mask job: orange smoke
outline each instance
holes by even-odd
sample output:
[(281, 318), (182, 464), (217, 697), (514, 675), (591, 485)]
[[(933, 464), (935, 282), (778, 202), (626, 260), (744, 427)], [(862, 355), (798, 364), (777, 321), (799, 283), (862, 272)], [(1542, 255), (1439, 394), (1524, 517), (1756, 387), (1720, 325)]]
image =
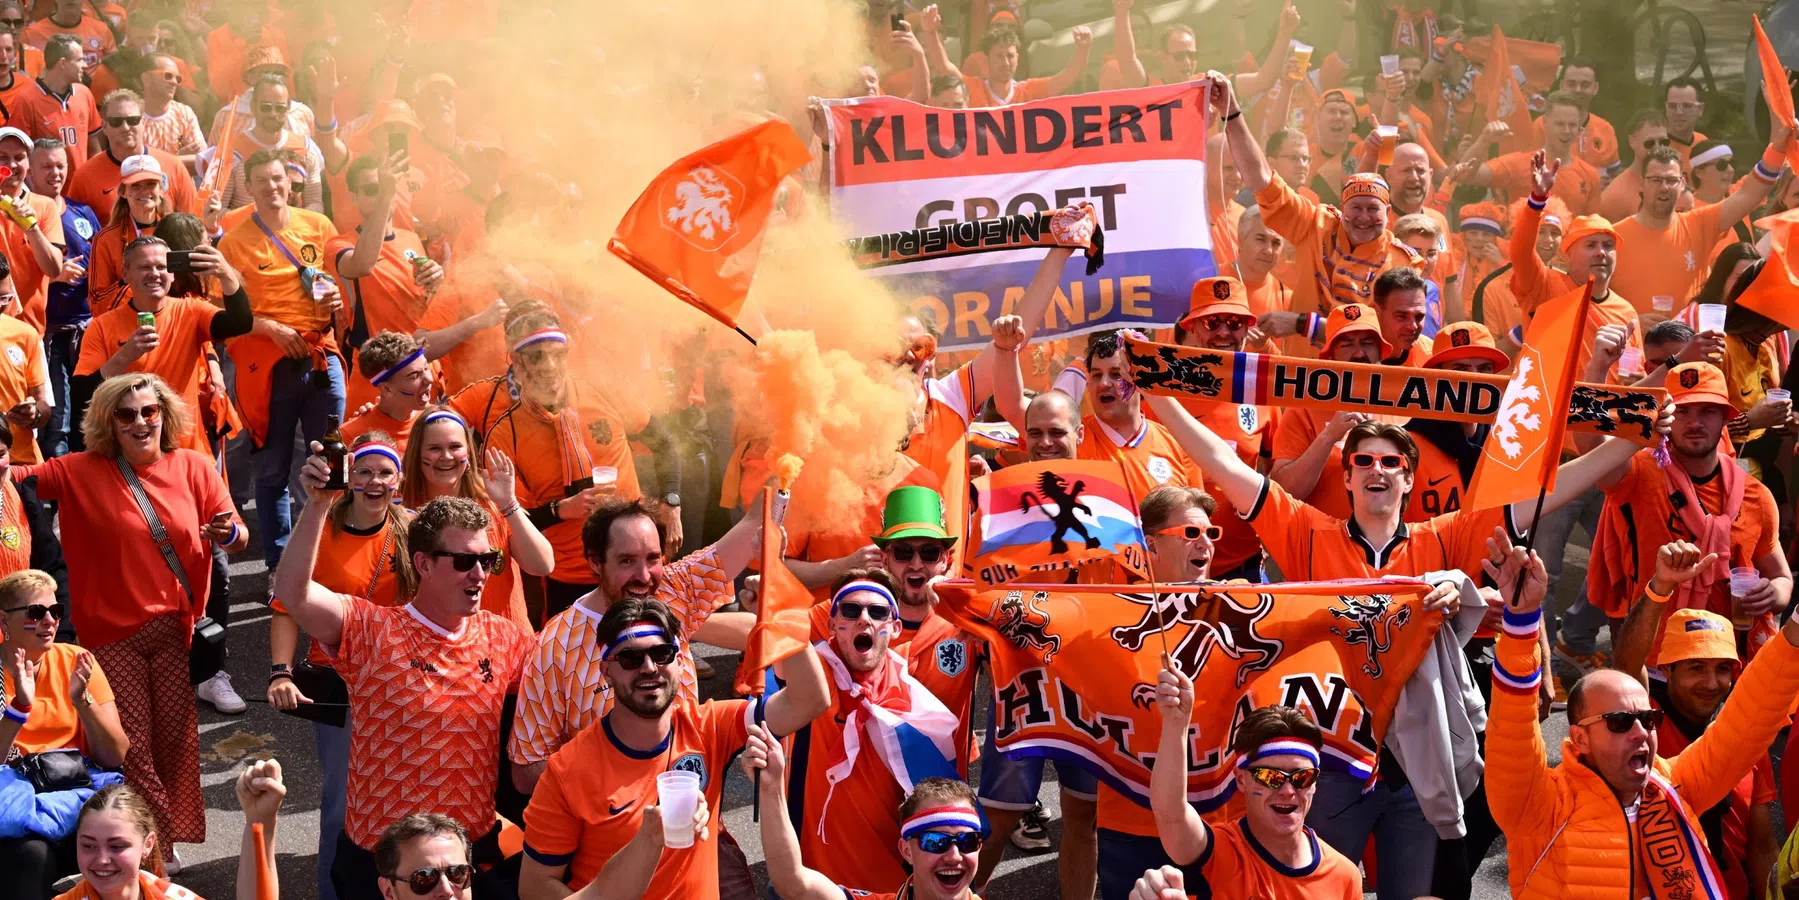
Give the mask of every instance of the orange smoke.
[(790, 492), (801, 471), (802, 461), (800, 457), (791, 453), (784, 453), (774, 460), (772, 468), (776, 478), (780, 491), (786, 493)]

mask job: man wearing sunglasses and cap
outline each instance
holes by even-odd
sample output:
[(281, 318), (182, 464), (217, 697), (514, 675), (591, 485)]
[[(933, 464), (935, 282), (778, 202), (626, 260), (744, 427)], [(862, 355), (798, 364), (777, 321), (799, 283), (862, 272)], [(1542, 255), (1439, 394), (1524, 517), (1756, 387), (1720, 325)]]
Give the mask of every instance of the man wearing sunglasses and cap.
[[(1778, 636), (1769, 640), (1747, 665), (1710, 726), (1679, 753), (1663, 758), (1659, 731), (1665, 717), (1641, 682), (1628, 673), (1605, 668), (1586, 675), (1568, 691), (1569, 729), (1559, 764), (1551, 768), (1538, 717), (1537, 686), (1544, 662), (1538, 638), (1549, 578), (1541, 562), (1495, 531), (1484, 568), (1508, 603), (1497, 648), (1486, 740), (1487, 780), (1506, 789), (1488, 792), (1492, 813), (1507, 838), (1509, 888), (1513, 897), (1534, 900), (1580, 895), (1618, 895), (1619, 886), (1629, 886), (1628, 896), (1683, 896), (1713, 898), (1731, 896), (1708, 847), (1704, 813), (1725, 799), (1766, 754), (1779, 729), (1787, 724), (1790, 701), (1799, 691), (1799, 622), (1789, 619)], [(1709, 632), (1716, 619), (1688, 615), (1680, 618), (1682, 634)], [(1650, 589), (1678, 591), (1680, 586), (1660, 568)], [(1705, 564), (1696, 547), (1668, 563)], [(1682, 641), (1663, 642), (1679, 653)]]
[[(1693, 579), (1716, 559), (1686, 541), (1665, 544), (1657, 552), (1655, 575), (1617, 633), (1614, 667), (1645, 685), (1652, 704), (1665, 715), (1656, 731), (1658, 755), (1673, 757), (1706, 732), (1729, 696), (1742, 668), (1733, 626), (1728, 618), (1697, 608), (1668, 609), (1668, 599), (1678, 586)], [(1772, 804), (1776, 797), (1773, 763), (1764, 753), (1750, 773), (1743, 776), (1719, 804), (1699, 814), (1711, 853), (1720, 866), (1730, 897), (1751, 897), (1750, 885), (1764, 885), (1778, 853), (1779, 839), (1772, 822)]]
[[(1351, 508), (1347, 492), (1330, 474), (1341, 466), (1344, 436), (1357, 424), (1374, 420), (1368, 413), (1334, 412), (1294, 407), (1282, 411), (1276, 431), (1268, 475), (1290, 493), (1334, 517), (1348, 518)], [(1383, 333), (1378, 309), (1363, 304), (1347, 304), (1332, 309), (1323, 324), (1324, 340), (1322, 359), (1374, 365), (1393, 354), (1393, 345)]]

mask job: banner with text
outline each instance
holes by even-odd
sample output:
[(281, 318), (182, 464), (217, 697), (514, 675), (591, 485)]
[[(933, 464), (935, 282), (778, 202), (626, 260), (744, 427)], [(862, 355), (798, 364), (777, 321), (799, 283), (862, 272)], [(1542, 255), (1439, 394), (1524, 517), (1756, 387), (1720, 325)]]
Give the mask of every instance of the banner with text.
[[(1151, 328), (1172, 325), (1187, 309), (1192, 283), (1215, 274), (1205, 194), (1206, 81), (1069, 96), (996, 109), (939, 109), (888, 96), (829, 102), (833, 212), (851, 235), (895, 235), (888, 247), (909, 247), (915, 231), (922, 246), (958, 244), (957, 224), (1055, 211), (1083, 199), (1095, 205), (1106, 238), (1106, 266), (1090, 277), (1079, 254), (1068, 262), (1045, 320), (1033, 337), (1044, 340), (1124, 327)], [(1044, 255), (1041, 246), (1015, 250), (923, 256), (918, 261), (885, 264), (870, 272), (942, 326), (944, 350), (978, 348), (989, 340), (992, 320), (1013, 311)]]

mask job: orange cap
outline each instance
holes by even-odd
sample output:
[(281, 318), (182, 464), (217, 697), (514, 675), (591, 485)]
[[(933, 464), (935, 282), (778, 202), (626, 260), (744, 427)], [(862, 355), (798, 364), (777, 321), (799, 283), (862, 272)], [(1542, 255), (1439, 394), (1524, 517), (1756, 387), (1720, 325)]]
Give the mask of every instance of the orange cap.
[(1616, 245), (1621, 247), (1622, 242), (1611, 222), (1602, 216), (1594, 214), (1574, 217), (1565, 230), (1561, 245), (1562, 253), (1567, 254), (1581, 239), (1596, 234), (1606, 234), (1612, 236)]
[(1248, 319), (1252, 325), (1257, 319), (1247, 306), (1245, 288), (1235, 277), (1219, 276), (1202, 279), (1194, 284), (1190, 296), (1190, 307), (1188, 313), (1177, 323), (1182, 329), (1191, 330), (1190, 324), (1203, 317), (1222, 314), (1232, 314)]
[(250, 46), (246, 51), (242, 75), (246, 84), (253, 84), (257, 77), (265, 70), (277, 71), (284, 76), (291, 75), (291, 71), (279, 46), (272, 44), (260, 43)]
[(1362, 304), (1346, 304), (1338, 306), (1331, 311), (1326, 322), (1324, 348), (1327, 353), (1338, 338), (1346, 334), (1362, 331), (1370, 332), (1380, 339), (1383, 358), (1392, 355), (1393, 349), (1380, 330), (1377, 312), (1374, 307)]
[(1509, 357), (1497, 348), (1496, 342), (1486, 325), (1470, 321), (1464, 321), (1445, 326), (1433, 339), (1434, 353), (1424, 362), (1424, 368), (1442, 368), (1451, 361), (1468, 358), (1483, 358), (1492, 361), (1498, 371), (1502, 371), (1511, 365)]
[(1665, 384), (1670, 400), (1677, 406), (1703, 403), (1716, 404), (1734, 408), (1729, 398), (1726, 380), (1720, 369), (1708, 362), (1696, 361), (1678, 365), (1670, 372)]
[(1716, 613), (1696, 608), (1682, 608), (1670, 613), (1666, 622), (1656, 665), (1663, 666), (1689, 659), (1723, 659), (1741, 661), (1737, 653), (1735, 635), (1731, 621)]

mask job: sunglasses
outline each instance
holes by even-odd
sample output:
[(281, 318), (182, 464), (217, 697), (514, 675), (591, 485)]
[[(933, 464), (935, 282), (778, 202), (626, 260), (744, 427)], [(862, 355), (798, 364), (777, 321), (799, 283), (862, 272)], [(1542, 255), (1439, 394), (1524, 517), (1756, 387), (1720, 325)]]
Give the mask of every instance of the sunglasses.
[(496, 572), (503, 556), (500, 551), (490, 551), (483, 553), (464, 552), (456, 553), (441, 551), (433, 551), (430, 555), (436, 558), (450, 558), (456, 572), (469, 572), (477, 563), (488, 573)]
[(162, 80), (169, 83), (178, 83), (182, 80), (180, 74), (175, 72), (160, 71), (151, 72)]
[(1357, 468), (1372, 468), (1378, 463), (1381, 469), (1392, 471), (1400, 471), (1405, 469), (1405, 458), (1398, 454), (1386, 454), (1354, 453), (1351, 457), (1352, 465)]
[(634, 671), (641, 668), (646, 657), (658, 667), (665, 667), (673, 663), (679, 653), (673, 643), (664, 643), (645, 648), (625, 648), (614, 651), (609, 657), (628, 671)]
[(1196, 540), (1202, 536), (1211, 541), (1219, 541), (1222, 535), (1222, 527), (1214, 525), (1205, 526), (1189, 525), (1171, 527), (1154, 532), (1159, 535), (1179, 536), (1188, 541)]
[(1243, 317), (1230, 314), (1218, 314), (1199, 318), (1198, 323), (1206, 331), (1215, 331), (1223, 329), (1235, 330), (1248, 327), (1244, 322)]
[(9, 31), (21, 31), (25, 24), (24, 18), (9, 18), (0, 18), (0, 28)]
[(1653, 732), (1662, 724), (1665, 715), (1662, 709), (1651, 709), (1633, 713), (1622, 711), (1606, 713), (1588, 717), (1575, 724), (1582, 726), (1588, 726), (1600, 720), (1604, 721), (1607, 728), (1612, 734), (1626, 734), (1631, 730), (1633, 725), (1641, 724), (1646, 731)]
[(473, 867), (467, 864), (457, 864), (445, 867), (429, 867), (416, 870), (407, 876), (390, 875), (382, 877), (397, 883), (405, 882), (413, 894), (421, 896), (427, 895), (437, 887), (441, 879), (446, 879), (456, 888), (467, 888), (472, 879)]
[(119, 425), (133, 425), (140, 417), (147, 425), (155, 425), (159, 423), (162, 416), (162, 410), (160, 405), (153, 404), (140, 408), (123, 407), (113, 410), (113, 417)]
[(371, 181), (356, 190), (357, 193), (367, 197), (373, 197), (378, 196), (380, 189), (379, 181)]
[(290, 108), (289, 104), (280, 104), (269, 102), (261, 102), (257, 104), (258, 111), (262, 113), (286, 115)]
[(141, 124), (143, 120), (143, 115), (133, 115), (131, 116), (114, 116), (106, 117), (105, 121), (108, 126), (113, 128), (128, 127), (135, 127)]
[(893, 544), (886, 548), (893, 556), (896, 561), (904, 563), (912, 560), (915, 554), (919, 560), (927, 564), (933, 564), (943, 557), (944, 550), (941, 546), (933, 544), (914, 545), (908, 544)]
[(871, 622), (885, 622), (892, 616), (892, 608), (884, 603), (864, 603), (846, 600), (839, 603), (837, 607), (838, 612), (844, 619), (853, 621), (866, 615)]
[(965, 854), (971, 854), (978, 851), (983, 843), (983, 836), (978, 832), (951, 833), (936, 831), (928, 831), (915, 835), (922, 851), (932, 854), (944, 854), (953, 846)]
[(1253, 780), (1271, 790), (1279, 790), (1290, 783), (1298, 790), (1304, 790), (1312, 787), (1316, 782), (1321, 772), (1317, 767), (1311, 767), (1289, 770), (1272, 767), (1252, 766), (1248, 771)]
[(59, 620), (64, 617), (65, 607), (63, 603), (51, 603), (16, 607), (4, 610), (8, 614), (24, 611), (26, 620), (33, 622), (39, 621), (48, 616)]
[(1659, 147), (1669, 147), (1672, 143), (1670, 138), (1662, 138), (1658, 139), (1650, 139), (1643, 142), (1641, 146), (1645, 150), (1650, 150)]

